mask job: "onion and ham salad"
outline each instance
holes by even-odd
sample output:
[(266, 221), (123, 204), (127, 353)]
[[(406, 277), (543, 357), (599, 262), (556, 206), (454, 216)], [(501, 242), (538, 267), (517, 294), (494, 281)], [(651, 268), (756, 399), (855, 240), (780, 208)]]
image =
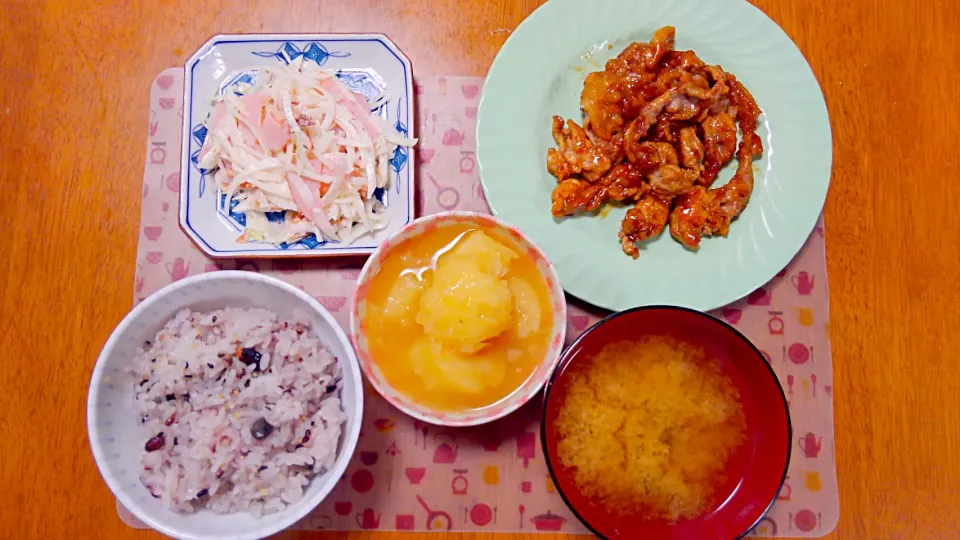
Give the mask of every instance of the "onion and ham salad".
[[(384, 228), (387, 224), (383, 204), (374, 197), (375, 190), (388, 187), (392, 173), (389, 161), (398, 146), (413, 146), (417, 140), (404, 137), (372, 112), (386, 101), (385, 95), (371, 103), (362, 95), (353, 92), (330, 71), (321, 69), (301, 58), (287, 66), (263, 67), (241, 70), (257, 73), (254, 82), (224, 93), (214, 99), (212, 112), (205, 122), (208, 133), (199, 155), (198, 166), (213, 171), (216, 184), (225, 196), (223, 209), (229, 209), (234, 198), (238, 201), (233, 211), (246, 214), (246, 227), (238, 242), (293, 243), (314, 233), (319, 241), (329, 240), (347, 244), (364, 234)], [(285, 212), (286, 220), (268, 219), (267, 212)]]

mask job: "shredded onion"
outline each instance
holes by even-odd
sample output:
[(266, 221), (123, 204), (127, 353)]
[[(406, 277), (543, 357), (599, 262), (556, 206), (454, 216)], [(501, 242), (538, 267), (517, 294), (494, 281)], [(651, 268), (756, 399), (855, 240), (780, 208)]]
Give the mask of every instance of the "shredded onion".
[[(213, 126), (212, 117), (207, 120), (208, 137), (197, 162), (204, 169), (217, 169), (214, 178), (226, 198), (222, 206), (228, 209), (235, 198), (241, 202), (234, 209), (248, 214), (247, 229), (238, 241), (256, 240), (274, 243), (294, 242), (312, 233), (319, 239), (349, 243), (361, 236), (385, 227), (387, 222), (380, 203), (373, 198), (374, 190), (389, 186), (392, 174), (389, 162), (398, 146), (412, 146), (418, 141), (403, 136), (372, 112), (389, 101), (387, 95), (379, 95), (372, 103), (354, 92), (330, 72), (300, 58), (286, 66), (264, 67), (242, 70), (229, 75), (228, 80), (241, 73), (257, 73), (254, 81), (237, 89), (246, 95), (263, 94), (246, 100), (229, 91), (215, 98), (214, 105), (224, 107)], [(264, 212), (288, 211), (288, 220), (266, 220)], [(260, 102), (264, 103), (260, 110), (249, 110)]]

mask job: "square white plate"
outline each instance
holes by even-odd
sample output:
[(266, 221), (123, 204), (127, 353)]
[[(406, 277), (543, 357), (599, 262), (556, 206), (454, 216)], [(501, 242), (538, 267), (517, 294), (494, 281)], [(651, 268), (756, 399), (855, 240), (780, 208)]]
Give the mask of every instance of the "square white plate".
[(391, 169), (394, 174), (388, 187), (380, 193), (390, 222), (386, 228), (359, 238), (348, 246), (333, 242), (318, 242), (313, 236), (292, 245), (278, 246), (266, 243), (237, 243), (246, 222), (242, 214), (220, 210), (219, 200), (222, 196), (215, 185), (212, 172), (201, 171), (197, 165), (197, 156), (206, 136), (206, 130), (202, 124), (212, 110), (211, 99), (251, 75), (242, 73), (225, 80), (228, 75), (243, 69), (292, 61), (302, 57), (326, 69), (338, 71), (338, 77), (352, 89), (371, 99), (385, 91), (390, 100), (376, 112), (403, 135), (413, 138), (413, 81), (410, 61), (389, 38), (382, 34), (246, 34), (242, 35), (216, 35), (200, 47), (186, 62), (185, 71), (179, 221), (182, 229), (204, 253), (213, 258), (266, 258), (311, 257), (371, 254), (381, 242), (414, 219), (414, 170), (413, 149), (399, 147), (391, 160)]

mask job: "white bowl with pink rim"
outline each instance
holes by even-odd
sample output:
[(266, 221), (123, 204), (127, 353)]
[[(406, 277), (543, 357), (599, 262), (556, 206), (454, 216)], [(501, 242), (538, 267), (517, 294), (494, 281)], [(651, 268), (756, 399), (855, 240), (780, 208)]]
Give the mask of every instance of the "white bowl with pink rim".
[[(328, 496), (343, 474), (354, 452), (359, 437), (363, 411), (362, 379), (355, 354), (345, 333), (332, 315), (314, 298), (292, 285), (273, 277), (242, 271), (220, 271), (189, 277), (162, 288), (134, 308), (116, 327), (101, 352), (92, 375), (87, 402), (88, 435), (95, 460), (104, 479), (118, 500), (140, 520), (165, 535), (194, 540), (220, 539), (245, 540), (269, 536), (289, 527), (304, 517)], [(229, 307), (266, 309), (285, 319), (292, 318), (296, 312), (308, 321), (319, 339), (338, 360), (342, 370), (341, 405), (346, 416), (333, 468), (311, 479), (301, 500), (281, 511), (256, 518), (247, 513), (218, 514), (206, 509), (190, 513), (177, 513), (166, 508), (161, 499), (153, 498), (138, 479), (141, 470), (140, 455), (144, 447), (144, 434), (139, 430), (138, 415), (134, 406), (135, 382), (131, 367), (138, 347), (155, 336), (162, 326), (182, 309), (188, 307), (196, 311), (208, 311)]]
[[(518, 409), (539, 393), (555, 368), (563, 349), (567, 323), (567, 313), (565, 296), (555, 269), (537, 245), (518, 229), (488, 214), (472, 212), (452, 211), (421, 217), (389, 237), (367, 261), (362, 270), (353, 296), (350, 317), (350, 337), (364, 375), (381, 396), (401, 411), (423, 422), (452, 427), (473, 426), (488, 423), (503, 417)], [(432, 409), (419, 404), (414, 399), (399, 392), (388, 383), (371, 357), (364, 329), (364, 319), (371, 278), (378, 273), (383, 263), (399, 244), (438, 228), (465, 222), (505, 230), (527, 255), (533, 257), (551, 297), (553, 331), (550, 345), (540, 364), (523, 385), (503, 400), (491, 406), (462, 412), (451, 412)]]

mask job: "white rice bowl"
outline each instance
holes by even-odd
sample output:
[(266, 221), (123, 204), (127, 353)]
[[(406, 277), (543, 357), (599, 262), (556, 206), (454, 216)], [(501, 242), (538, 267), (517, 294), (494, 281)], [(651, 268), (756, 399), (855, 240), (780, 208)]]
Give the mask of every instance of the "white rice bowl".
[(96, 363), (88, 397), (88, 427), (93, 453), (104, 479), (122, 504), (145, 523), (167, 535), (182, 538), (261, 538), (283, 530), (305, 516), (327, 496), (341, 477), (355, 449), (362, 417), (362, 384), (355, 353), (337, 322), (316, 300), (300, 290), (275, 278), (244, 272), (215, 272), (184, 279), (161, 289), (131, 311), (112, 334)]

